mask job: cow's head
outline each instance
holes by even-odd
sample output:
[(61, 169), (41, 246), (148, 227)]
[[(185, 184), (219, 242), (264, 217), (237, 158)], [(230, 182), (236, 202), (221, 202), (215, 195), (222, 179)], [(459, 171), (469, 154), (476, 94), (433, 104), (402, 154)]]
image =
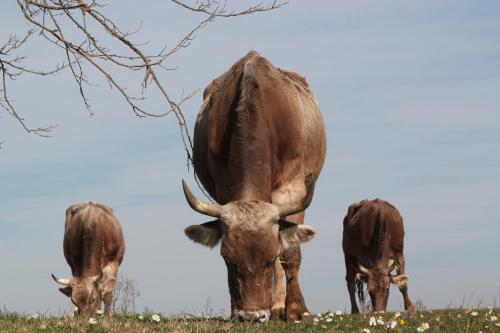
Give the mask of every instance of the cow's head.
[(105, 278), (105, 275), (102, 273), (96, 276), (84, 277), (77, 277), (69, 279), (58, 278), (52, 274), (52, 278), (58, 283), (65, 286), (59, 289), (63, 294), (70, 298), (72, 303), (78, 308), (78, 313), (88, 317), (93, 316), (99, 308), (102, 299), (102, 295), (112, 290), (113, 287), (116, 282), (116, 278)]
[(232, 316), (247, 320), (267, 320), (270, 314), (275, 262), (283, 250), (309, 240), (314, 236), (314, 230), (306, 225), (299, 225), (285, 221), (279, 218), (303, 211), (308, 205), (293, 203), (286, 206), (279, 206), (261, 201), (234, 201), (224, 205), (208, 204), (197, 199), (190, 191), (183, 180), (183, 187), (186, 198), (190, 206), (197, 212), (217, 218), (217, 220), (198, 225), (192, 225), (185, 229), (185, 234), (193, 241), (213, 248), (221, 241), (221, 252), (228, 270), (228, 280), (231, 298), (231, 306)]
[(379, 311), (386, 311), (389, 295), (390, 283), (395, 284), (400, 287), (407, 283), (408, 278), (407, 275), (399, 275), (395, 276), (390, 274), (393, 268), (393, 260), (389, 260), (388, 265), (378, 265), (372, 269), (368, 269), (361, 265), (359, 265), (358, 269), (361, 274), (361, 279), (367, 281), (367, 287), (372, 306), (372, 311), (376, 312)]

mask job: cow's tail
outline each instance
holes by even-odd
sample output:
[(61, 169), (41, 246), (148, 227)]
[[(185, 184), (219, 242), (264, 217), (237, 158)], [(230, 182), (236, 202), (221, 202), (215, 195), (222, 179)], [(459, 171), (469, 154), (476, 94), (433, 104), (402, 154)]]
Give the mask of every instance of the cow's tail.
[(356, 284), (358, 296), (359, 302), (362, 309), (364, 308), (365, 302), (364, 288), (363, 281), (359, 279), (356, 279)]

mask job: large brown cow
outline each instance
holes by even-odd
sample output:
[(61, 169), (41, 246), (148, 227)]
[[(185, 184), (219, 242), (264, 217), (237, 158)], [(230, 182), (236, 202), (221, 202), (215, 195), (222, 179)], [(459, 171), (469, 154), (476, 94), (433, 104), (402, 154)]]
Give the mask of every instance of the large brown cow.
[[(387, 307), (390, 283), (396, 284), (403, 295), (405, 310), (412, 309), (412, 304), (408, 296), (407, 287), (408, 278), (405, 274), (405, 258), (403, 254), (404, 238), (403, 220), (397, 209), (387, 201), (376, 199), (374, 200), (365, 200), (351, 205), (343, 222), (343, 240), (342, 244), (345, 257), (347, 287), (349, 292), (352, 308), (352, 313), (360, 313), (355, 299), (356, 281), (358, 285), (358, 291), (362, 302), (363, 300), (363, 281), (367, 281), (367, 287), (370, 297), (373, 311), (385, 311)], [(396, 268), (397, 275), (390, 274)]]
[(318, 104), (305, 79), (298, 74), (278, 69), (256, 52), (250, 52), (231, 67), (228, 71), (210, 83), (203, 93), (204, 101), (197, 119), (194, 134), (193, 161), (196, 172), (204, 187), (219, 204), (208, 204), (195, 198), (183, 182), (183, 187), (187, 200), (192, 208), (198, 212), (217, 218), (218, 220), (186, 228), (185, 233), (193, 241), (212, 247), (221, 241), (221, 253), (227, 266), (232, 316), (247, 320), (267, 320), (271, 314), (274, 318), (300, 319), (308, 314), (299, 285), (299, 271), (301, 259), (300, 242), (310, 240), (315, 233), (312, 228), (303, 224), (305, 210), (312, 200), (316, 180), (321, 170), (325, 158), (326, 144), (324, 127)]
[(63, 279), (52, 276), (55, 281), (65, 286), (59, 289), (63, 294), (71, 298), (72, 303), (78, 307), (79, 313), (88, 316), (94, 315), (100, 307), (101, 301), (104, 301), (105, 308), (104, 313), (111, 314), (112, 290), (116, 282), (117, 272), (124, 256), (125, 246), (122, 229), (111, 208), (102, 204), (98, 204), (90, 202), (73, 205), (66, 210), (66, 217), (64, 239), (64, 255), (71, 268), (73, 279)]

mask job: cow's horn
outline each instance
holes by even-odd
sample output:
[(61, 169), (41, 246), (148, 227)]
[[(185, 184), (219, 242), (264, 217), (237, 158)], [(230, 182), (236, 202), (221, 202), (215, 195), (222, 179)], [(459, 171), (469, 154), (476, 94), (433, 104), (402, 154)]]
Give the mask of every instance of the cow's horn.
[(358, 264), (358, 270), (363, 274), (367, 275), (369, 274), (369, 270), (360, 264)]
[(278, 205), (278, 208), (280, 217), (284, 217), (298, 213), (303, 211), (308, 208), (312, 200), (312, 193), (307, 193), (306, 197), (298, 199), (291, 203), (282, 205)]
[(63, 285), (67, 285), (66, 286), (70, 284), (70, 280), (68, 279), (57, 278), (53, 273), (52, 276), (52, 277), (54, 280), (56, 282)]
[(214, 204), (209, 204), (202, 201), (198, 199), (192, 194), (184, 180), (182, 180), (182, 184), (184, 193), (187, 201), (191, 208), (196, 211), (202, 214), (218, 218), (221, 216), (221, 211), (222, 209), (220, 205)]
[(394, 262), (394, 260), (393, 259), (389, 259), (388, 264), (388, 269), (389, 269), (393, 268)]

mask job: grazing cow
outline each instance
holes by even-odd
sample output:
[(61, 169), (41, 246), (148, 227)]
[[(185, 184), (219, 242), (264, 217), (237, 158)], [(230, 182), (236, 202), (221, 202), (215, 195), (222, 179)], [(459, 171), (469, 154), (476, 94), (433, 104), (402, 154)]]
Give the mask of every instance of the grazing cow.
[(64, 254), (67, 262), (71, 268), (73, 278), (69, 279), (58, 278), (52, 275), (55, 281), (65, 286), (59, 289), (63, 294), (69, 297), (80, 313), (86, 316), (92, 316), (99, 308), (102, 300), (105, 306), (104, 314), (111, 315), (112, 290), (116, 282), (117, 272), (124, 256), (125, 246), (122, 229), (111, 208), (102, 204), (98, 204), (91, 202), (72, 205), (66, 211), (66, 216), (64, 240)]
[[(373, 200), (364, 200), (350, 206), (343, 222), (343, 240), (342, 244), (345, 257), (347, 287), (349, 292), (352, 308), (352, 313), (360, 313), (355, 298), (356, 281), (360, 302), (364, 302), (363, 289), (363, 281), (367, 281), (367, 287), (370, 297), (373, 311), (385, 311), (387, 307), (390, 283), (396, 284), (403, 295), (405, 310), (412, 309), (412, 304), (408, 296), (407, 287), (408, 278), (405, 274), (405, 259), (403, 254), (404, 238), (403, 220), (397, 209), (387, 201), (377, 199)], [(397, 275), (390, 274), (396, 268)]]
[(256, 52), (250, 52), (227, 71), (208, 85), (203, 94), (204, 101), (197, 118), (194, 134), (193, 159), (195, 171), (204, 187), (218, 204), (209, 204), (196, 199), (183, 181), (184, 193), (189, 204), (195, 211), (213, 217), (218, 220), (186, 228), (185, 234), (194, 241), (213, 248), (221, 240), (221, 253), (227, 266), (232, 316), (245, 320), (266, 320), (270, 317), (294, 320), (309, 315), (299, 285), (299, 271), (301, 259), (300, 243), (313, 238), (314, 230), (303, 223), (305, 210), (312, 200), (315, 184), (323, 165), (326, 149), (325, 131), (318, 103), (304, 78), (295, 73), (278, 69)]

